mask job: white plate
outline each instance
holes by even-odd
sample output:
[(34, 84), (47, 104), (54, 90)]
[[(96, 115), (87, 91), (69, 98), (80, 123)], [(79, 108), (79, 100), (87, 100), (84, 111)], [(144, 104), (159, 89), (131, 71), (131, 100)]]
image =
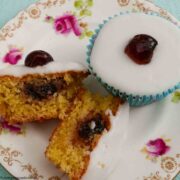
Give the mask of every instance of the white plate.
[[(117, 143), (122, 143), (122, 148), (120, 152), (122, 156), (116, 168), (109, 178), (114, 179), (131, 180), (138, 179), (151, 180), (155, 179), (160, 180), (166, 180), (173, 179), (178, 173), (180, 169), (180, 104), (171, 102), (172, 96), (170, 96), (161, 102), (155, 103), (151, 105), (140, 108), (135, 108), (128, 111), (126, 120), (122, 122), (122, 129), (120, 129), (123, 133), (122, 137)], [(26, 10), (21, 12), (0, 31), (0, 56), (1, 58), (8, 52), (10, 47), (15, 47), (18, 49), (23, 49), (23, 57), (33, 50), (38, 49), (46, 50), (53, 56), (55, 60), (64, 61), (77, 61), (85, 64), (86, 52), (86, 46), (88, 42), (88, 38), (79, 39), (73, 32), (67, 35), (57, 34), (53, 28), (53, 25), (44, 21), (47, 14), (54, 17), (61, 16), (68, 11), (79, 13), (81, 11), (74, 7), (74, 0), (43, 0), (31, 6)], [(10, 173), (16, 177), (33, 177), (33, 179), (47, 179), (51, 180), (66, 177), (61, 173), (50, 163), (44, 158), (44, 152), (48, 144), (48, 140), (53, 130), (58, 122), (47, 122), (40, 124), (32, 123), (25, 126), (25, 135), (15, 135), (12, 133), (2, 133), (0, 137), (0, 162)], [(92, 16), (78, 17), (79, 23), (83, 22), (89, 31), (93, 31), (101, 21), (108, 17), (121, 11), (125, 11), (129, 10), (146, 12), (153, 11), (157, 12), (161, 15), (178, 24), (179, 22), (164, 10), (159, 8), (147, 1), (139, 0), (94, 0), (94, 5), (86, 9), (87, 16), (92, 13)], [(99, 84), (91, 78), (87, 83), (92, 90), (98, 90), (103, 91)], [(149, 147), (146, 145), (151, 140), (156, 140), (151, 147), (152, 150), (160, 154), (155, 157), (148, 153)], [(170, 148), (169, 152), (161, 151), (156, 147), (159, 141)], [(8, 65), (1, 62), (0, 67)], [(21, 59), (18, 64), (25, 63)]]

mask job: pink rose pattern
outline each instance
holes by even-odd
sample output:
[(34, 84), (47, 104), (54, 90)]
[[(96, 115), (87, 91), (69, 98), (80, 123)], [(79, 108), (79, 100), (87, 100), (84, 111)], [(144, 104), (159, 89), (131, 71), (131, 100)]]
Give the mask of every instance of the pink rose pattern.
[(77, 19), (74, 15), (70, 14), (66, 14), (60, 17), (57, 17), (54, 21), (54, 28), (57, 33), (64, 34), (69, 34), (72, 30), (76, 36), (80, 36), (81, 34), (81, 29), (80, 27)]
[(22, 57), (22, 53), (21, 50), (20, 50), (16, 48), (11, 48), (7, 54), (3, 57), (3, 62), (8, 63), (12, 65), (14, 65), (18, 63), (20, 59), (21, 61)]
[(146, 144), (147, 150), (147, 152), (151, 155), (156, 157), (161, 156), (167, 153), (170, 149), (170, 147), (166, 145), (166, 143), (163, 139), (159, 138), (155, 140), (151, 140)]
[(76, 17), (73, 15), (69, 13), (67, 13), (62, 16), (58, 17), (54, 19), (53, 17), (49, 16), (47, 16), (45, 20), (47, 21), (45, 22), (49, 22), (53, 23), (53, 26), (55, 30), (58, 34), (68, 34), (72, 32), (77, 36), (81, 36), (82, 30)]
[(24, 130), (22, 124), (10, 125), (6, 120), (1, 117), (0, 118), (0, 133), (4, 132), (8, 132), (6, 131), (11, 132), (17, 134), (24, 134)]
[(75, 36), (79, 37), (79, 39), (82, 39), (86, 37), (90, 37), (94, 34), (93, 31), (89, 30), (88, 23), (84, 22), (83, 19), (87, 17), (92, 15), (92, 14), (91, 10), (90, 10), (94, 3), (93, 0), (85, 0), (87, 1), (79, 0), (75, 0), (74, 2), (73, 0), (74, 6), (74, 7), (76, 10), (77, 11), (73, 11), (67, 12), (62, 15), (55, 18), (51, 16), (46, 16), (45, 18), (45, 22), (51, 23), (53, 26), (53, 27), (57, 34), (66, 35), (71, 33), (72, 32), (73, 32)]
[(146, 145), (141, 149), (142, 150), (140, 151), (146, 155), (146, 159), (151, 160), (153, 162), (157, 162), (159, 156), (160, 157), (164, 155), (170, 151), (170, 147), (167, 143), (171, 141), (170, 139), (158, 138), (157, 139), (148, 141)]

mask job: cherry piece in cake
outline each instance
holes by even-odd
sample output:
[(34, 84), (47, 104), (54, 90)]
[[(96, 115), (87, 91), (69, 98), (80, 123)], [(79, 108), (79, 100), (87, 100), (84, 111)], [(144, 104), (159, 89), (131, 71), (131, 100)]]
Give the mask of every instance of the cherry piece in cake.
[(47, 99), (48, 97), (53, 95), (53, 94), (57, 92), (57, 88), (56, 87), (53, 83), (49, 83), (41, 85), (39, 85), (27, 84), (29, 83), (25, 84), (24, 88), (25, 94), (29, 95), (30, 96), (34, 99), (39, 100)]
[(25, 62), (25, 66), (30, 67), (34, 67), (41, 66), (45, 65), (50, 62), (54, 60), (53, 59), (52, 56), (48, 53), (44, 51), (40, 50), (37, 50), (32, 52), (26, 57)]
[(104, 131), (105, 127), (105, 125), (100, 114), (97, 114), (95, 117), (89, 120), (82, 123), (80, 127), (79, 132), (80, 137), (85, 138), (83, 139), (87, 139), (96, 134), (100, 134)]
[(153, 55), (154, 50), (158, 44), (157, 40), (150, 36), (145, 34), (141, 34), (134, 36), (134, 37), (128, 44), (125, 49), (125, 52), (129, 57), (131, 59), (136, 63), (142, 65), (150, 63)]

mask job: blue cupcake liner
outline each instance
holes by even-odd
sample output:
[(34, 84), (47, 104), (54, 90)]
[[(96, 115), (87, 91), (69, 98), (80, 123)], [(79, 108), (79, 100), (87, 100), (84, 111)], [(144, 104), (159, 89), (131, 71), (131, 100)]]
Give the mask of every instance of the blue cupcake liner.
[[(118, 89), (116, 89), (105, 82), (93, 71), (93, 67), (91, 66), (90, 59), (92, 50), (97, 36), (106, 23), (108, 23), (111, 19), (121, 15), (125, 15), (130, 13), (147, 14), (153, 16), (158, 16), (165, 19), (169, 22), (167, 19), (159, 15), (158, 13), (154, 12), (141, 13), (139, 12), (128, 11), (124, 12), (120, 12), (120, 13), (108, 18), (108, 19), (103, 21), (98, 27), (95, 31), (95, 34), (89, 39), (89, 43), (87, 46), (87, 57), (86, 62), (87, 60), (89, 70), (96, 78), (107, 90), (107, 91), (111, 93), (115, 96), (118, 96), (125, 101), (128, 101), (131, 107), (132, 106), (141, 106), (153, 103), (153, 102), (162, 100), (163, 99), (178, 89), (180, 89), (180, 82), (171, 88), (168, 89), (160, 93), (153, 95), (141, 95), (129, 94)], [(177, 26), (177, 24), (173, 22), (170, 23), (172, 23), (176, 25), (176, 26), (180, 28), (180, 26)]]

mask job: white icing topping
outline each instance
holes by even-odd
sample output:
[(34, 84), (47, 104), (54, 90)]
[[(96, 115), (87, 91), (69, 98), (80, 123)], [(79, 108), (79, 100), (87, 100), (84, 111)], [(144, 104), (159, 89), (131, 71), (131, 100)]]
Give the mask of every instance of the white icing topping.
[(0, 70), (0, 76), (6, 75), (19, 76), (23, 76), (29, 74), (41, 74), (54, 73), (59, 72), (76, 71), (87, 71), (87, 70), (84, 66), (79, 63), (73, 62), (64, 63), (62, 62), (54, 61), (42, 66), (38, 66), (33, 68), (27, 67), (23, 65), (9, 65)]
[(110, 180), (115, 180), (108, 177), (114, 173), (114, 171), (121, 160), (122, 156), (121, 151), (123, 142), (126, 140), (127, 125), (129, 122), (129, 108), (128, 103), (124, 105), (119, 107), (119, 109), (115, 117), (111, 115), (111, 124), (112, 126), (109, 132), (105, 132), (103, 136), (101, 137), (99, 142), (97, 146), (93, 151), (91, 154), (90, 161), (87, 171), (83, 177), (82, 180), (98, 180), (102, 179), (103, 180), (107, 179)]
[[(109, 21), (103, 28), (100, 32), (96, 40), (92, 51), (91, 58), (91, 64), (94, 70), (97, 74), (102, 80), (115, 88), (127, 93), (131, 94), (144, 95), (149, 95), (159, 93), (170, 88), (179, 83), (180, 79), (180, 30), (177, 26), (170, 22), (160, 17), (135, 13), (119, 16)], [(144, 65), (139, 65), (132, 61), (124, 52), (124, 50), (129, 41), (137, 34), (147, 34), (153, 37), (158, 41), (158, 45), (155, 50), (152, 60), (150, 64)]]

